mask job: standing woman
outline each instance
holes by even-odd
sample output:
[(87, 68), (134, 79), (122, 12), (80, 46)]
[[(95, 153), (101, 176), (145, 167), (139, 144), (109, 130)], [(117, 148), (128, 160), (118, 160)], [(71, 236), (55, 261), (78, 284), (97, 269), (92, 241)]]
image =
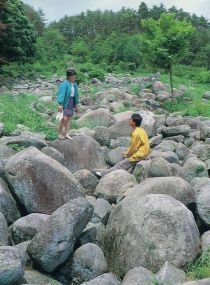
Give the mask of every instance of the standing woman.
[(69, 134), (71, 119), (73, 115), (75, 110), (76, 114), (78, 112), (79, 96), (78, 90), (78, 86), (75, 80), (76, 80), (76, 71), (72, 68), (67, 70), (66, 75), (67, 75), (67, 79), (59, 86), (59, 90), (58, 94), (57, 101), (59, 105), (58, 110), (59, 112), (63, 112), (63, 117), (61, 121), (60, 122), (58, 133), (58, 138), (62, 140), (67, 139), (73, 140), (72, 139), (69, 135)]

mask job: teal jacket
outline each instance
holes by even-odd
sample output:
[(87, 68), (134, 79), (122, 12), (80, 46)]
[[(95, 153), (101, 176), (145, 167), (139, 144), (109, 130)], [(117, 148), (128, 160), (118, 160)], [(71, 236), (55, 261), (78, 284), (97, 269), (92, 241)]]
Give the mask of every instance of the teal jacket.
[[(57, 100), (58, 104), (63, 106), (65, 109), (67, 106), (69, 101), (71, 90), (71, 84), (69, 80), (65, 80), (64, 82), (60, 84), (57, 96)], [(74, 84), (75, 88), (75, 92), (74, 103), (75, 106), (79, 104), (79, 97), (78, 86), (76, 82)]]

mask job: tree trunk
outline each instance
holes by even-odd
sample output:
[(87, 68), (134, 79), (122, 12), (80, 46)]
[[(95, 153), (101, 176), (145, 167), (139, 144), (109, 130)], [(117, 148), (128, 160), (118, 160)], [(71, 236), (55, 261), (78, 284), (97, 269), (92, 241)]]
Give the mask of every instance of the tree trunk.
[(174, 97), (173, 82), (173, 73), (172, 66), (170, 66), (169, 69), (170, 83), (171, 91), (172, 101), (174, 101)]

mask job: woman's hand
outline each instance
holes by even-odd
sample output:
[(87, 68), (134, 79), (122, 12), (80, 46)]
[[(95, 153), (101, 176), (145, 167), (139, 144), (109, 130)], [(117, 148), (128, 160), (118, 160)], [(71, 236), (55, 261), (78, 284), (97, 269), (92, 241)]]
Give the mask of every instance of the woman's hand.
[(58, 107), (58, 112), (63, 112), (63, 107), (64, 106), (60, 105)]

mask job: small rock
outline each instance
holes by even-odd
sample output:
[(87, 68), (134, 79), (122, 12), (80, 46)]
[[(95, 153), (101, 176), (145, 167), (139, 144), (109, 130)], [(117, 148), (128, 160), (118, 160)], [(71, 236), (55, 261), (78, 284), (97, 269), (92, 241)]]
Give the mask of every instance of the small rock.
[(51, 147), (45, 147), (41, 149), (41, 153), (42, 152), (52, 158), (60, 163), (65, 166), (65, 159), (63, 155), (64, 154), (62, 154), (57, 150)]
[(123, 280), (122, 285), (129, 285), (133, 284), (146, 285), (154, 285), (154, 277), (153, 273), (146, 269), (142, 267), (136, 267), (132, 269), (131, 269), (125, 276)]
[[(106, 273), (88, 282), (83, 283), (80, 285), (118, 285), (122, 284), (120, 282), (114, 274), (110, 273)], [(207, 285), (209, 284), (204, 284)]]
[(8, 229), (7, 222), (3, 214), (0, 211), (0, 246), (4, 246), (8, 245), (9, 234)]
[(83, 169), (85, 170), (80, 170), (76, 172), (73, 174), (76, 179), (83, 187), (85, 191), (85, 194), (93, 194), (94, 191), (99, 182), (98, 178), (91, 172), (88, 170)]
[(183, 283), (185, 281), (186, 275), (184, 271), (179, 269), (178, 269), (172, 265), (168, 262), (166, 261), (159, 271), (156, 275), (156, 278), (161, 284), (176, 285), (179, 283)]

